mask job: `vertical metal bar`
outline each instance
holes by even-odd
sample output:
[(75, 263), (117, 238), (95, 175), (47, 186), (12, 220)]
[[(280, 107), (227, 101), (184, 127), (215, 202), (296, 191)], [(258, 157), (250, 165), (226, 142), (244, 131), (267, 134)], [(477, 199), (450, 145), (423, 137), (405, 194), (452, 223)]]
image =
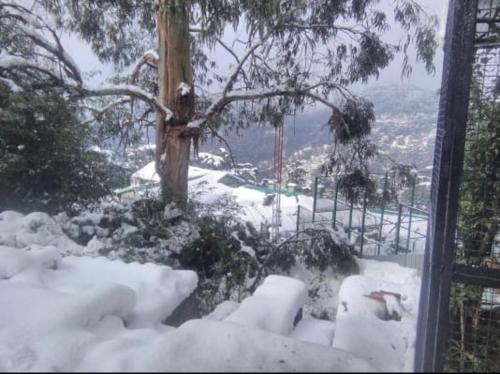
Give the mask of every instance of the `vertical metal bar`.
[(434, 163), (431, 190), (431, 212), (429, 220), (420, 299), (415, 356), (415, 372), (442, 372), (447, 347), (449, 324), (449, 308), (451, 284), (453, 268), (459, 189), (463, 162), (466, 127), (474, 51), (474, 39), (476, 27), (477, 0), (450, 0), (449, 4), (444, 49), (443, 71), (434, 157)]
[(362, 219), (361, 232), (360, 254), (360, 257), (362, 257), (363, 253), (364, 241), (365, 221), (367, 206), (367, 189), (365, 189), (364, 195)]
[(301, 206), (299, 204), (297, 207), (297, 215), (296, 228), (296, 232), (299, 232), (300, 228), (300, 215), (301, 209), (300, 211)]
[(380, 251), (382, 238), (383, 228), (384, 217), (385, 209), (385, 197), (387, 192), (388, 178), (388, 174), (387, 172), (385, 173), (384, 184), (383, 193), (381, 210), (380, 225), (379, 230), (377, 252), (377, 256), (380, 256)]
[(396, 239), (395, 243), (396, 251), (396, 255), (399, 251), (400, 233), (401, 220), (402, 212), (402, 205), (401, 202), (398, 206), (398, 214), (396, 230)]
[(406, 243), (406, 247), (407, 253), (409, 250), (409, 246), (411, 229), (412, 221), (412, 216), (414, 203), (415, 193), (416, 184), (416, 180), (415, 180), (412, 187), (411, 198), (410, 202), (409, 215), (408, 230)]
[(317, 199), (318, 181), (318, 176), (315, 177), (314, 188), (313, 207), (312, 218), (312, 222), (315, 223), (315, 217), (317, 205)]
[(351, 238), (352, 220), (353, 208), (353, 201), (351, 201), (350, 205), (349, 220), (348, 231), (348, 235), (349, 241)]
[(332, 220), (333, 222), (333, 228), (337, 229), (336, 228), (336, 224), (337, 208), (338, 190), (339, 190), (338, 185), (338, 180), (336, 180), (335, 185), (335, 196), (333, 214)]

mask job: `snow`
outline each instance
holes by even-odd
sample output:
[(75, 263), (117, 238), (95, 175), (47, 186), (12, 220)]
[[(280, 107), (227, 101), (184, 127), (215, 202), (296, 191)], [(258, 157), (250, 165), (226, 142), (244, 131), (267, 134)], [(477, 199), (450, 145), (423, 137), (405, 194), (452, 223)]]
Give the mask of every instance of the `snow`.
[(223, 165), (224, 163), (224, 159), (220, 156), (219, 156), (204, 152), (199, 152), (198, 155), (199, 160), (204, 164), (214, 167), (219, 167)]
[(2, 77), (0, 77), (0, 81), (4, 83), (9, 88), (11, 92), (16, 93), (21, 91), (22, 90), (13, 80)]
[[(133, 85), (123, 84), (117, 85), (104, 85), (97, 87), (83, 86), (82, 89), (96, 96), (118, 96), (123, 95), (127, 96), (133, 95), (144, 100), (150, 103), (154, 103), (163, 113), (166, 121), (172, 118), (173, 114), (170, 109), (159, 103), (156, 97), (150, 93), (144, 90), (137, 86)], [(0, 67), (1, 65), (1, 58), (0, 60)]]
[[(237, 325), (214, 321), (200, 320), (189, 321), (173, 332), (164, 341), (164, 345), (159, 353), (168, 355), (164, 359), (169, 363), (168, 370), (179, 371), (203, 371), (212, 372), (219, 371), (226, 372), (257, 371), (261, 372), (278, 371), (350, 371), (370, 371), (374, 369), (365, 362), (348, 353), (325, 347), (321, 347), (300, 342), (281, 336)], [(172, 352), (182, 353), (172, 357)], [(147, 355), (145, 359), (150, 360)]]
[(32, 64), (27, 60), (21, 57), (10, 55), (2, 51), (0, 54), (0, 67), (5, 69), (9, 69), (17, 67), (32, 66)]
[(262, 285), (257, 288), (253, 295), (244, 300), (236, 311), (229, 315), (225, 320), (239, 324), (249, 326), (284, 335), (290, 334), (292, 330), (295, 318), (300, 309), (307, 300), (307, 290), (305, 284), (299, 280), (283, 276), (275, 275), (270, 275), (265, 280)]
[[(232, 195), (237, 203), (242, 206), (241, 217), (246, 220), (251, 222), (254, 226), (258, 227), (262, 222), (272, 222), (272, 205), (264, 206), (263, 203), (266, 193), (265, 192), (256, 190), (242, 186), (234, 189), (233, 188)], [(294, 231), (296, 228), (296, 215), (300, 197), (281, 195), (281, 222), (283, 231)]]
[(212, 320), (221, 321), (225, 319), (239, 307), (239, 303), (236, 302), (231, 300), (227, 300), (217, 305), (217, 306), (211, 313), (203, 317), (203, 319), (207, 319)]
[(340, 275), (330, 268), (320, 273), (317, 270), (307, 267), (304, 263), (298, 262), (290, 269), (290, 275), (294, 278), (299, 279), (305, 283), (309, 291), (309, 297), (303, 308), (303, 312), (304, 318), (311, 317), (315, 318), (321, 316), (321, 319), (327, 319), (332, 321), (335, 319), (338, 302), (338, 294), (342, 283), (345, 276)]
[(155, 166), (155, 162), (154, 161), (149, 163), (145, 166), (134, 173), (131, 175), (132, 184), (134, 184), (134, 180), (140, 180), (147, 181), (157, 182), (161, 181), (159, 176), (156, 172)]
[(158, 335), (159, 325), (197, 286), (197, 275), (191, 271), (175, 271), (168, 267), (150, 264), (142, 265), (135, 263), (128, 264), (103, 258), (69, 257), (62, 258), (54, 247), (37, 247), (30, 251), (4, 246), (0, 246), (0, 339), (0, 370), (33, 370), (37, 371), (74, 370), (85, 353), (91, 351), (103, 338), (120, 336), (130, 330), (129, 336), (143, 335), (144, 339)]
[(96, 145), (91, 145), (93, 146), (89, 147), (89, 150), (103, 155), (107, 158), (108, 161), (111, 161), (113, 157), (113, 151), (103, 149)]
[(291, 335), (291, 338), (302, 341), (321, 345), (326, 346), (331, 346), (335, 330), (335, 323), (331, 321), (325, 320), (321, 320), (313, 318), (309, 318), (301, 320), (298, 324)]
[(191, 91), (191, 86), (190, 86), (186, 83), (185, 82), (181, 82), (178, 87), (178, 91), (181, 96), (185, 96), (189, 94)]
[(191, 320), (176, 329), (158, 336), (123, 336), (117, 339), (103, 343), (99, 349), (94, 349), (78, 367), (78, 371), (94, 371), (97, 365), (108, 371), (165, 371), (184, 372), (201, 371), (205, 372), (278, 371), (370, 371), (374, 369), (363, 361), (348, 353), (325, 347), (318, 347), (262, 331), (216, 321), (202, 320)]
[[(202, 320), (191, 320), (176, 328), (158, 323), (192, 291), (196, 283), (196, 275), (189, 271), (174, 271), (165, 266), (131, 264), (99, 258), (69, 257), (62, 258), (54, 248), (38, 247), (30, 251), (4, 246), (0, 248), (1, 271), (0, 296), (0, 371), (240, 371), (373, 371), (373, 367), (353, 354), (335, 349), (326, 345), (311, 344), (252, 327), (248, 324), (229, 323), (221, 320), (240, 304), (228, 302), (220, 305), (213, 314)], [(279, 329), (281, 333), (290, 331), (293, 315), (305, 298), (305, 287), (300, 281), (280, 276), (269, 276), (251, 298), (256, 297), (275, 302), (271, 312), (278, 316), (276, 307), (280, 304), (287, 305), (289, 313), (281, 313), (280, 319), (286, 320), (287, 329)], [(295, 333), (307, 342), (311, 328)], [(320, 332), (319, 325), (324, 321), (315, 321), (317, 335), (327, 336), (331, 331)]]
[(207, 120), (204, 118), (199, 118), (201, 119), (196, 119), (192, 121), (188, 122), (187, 127), (190, 128), (200, 128), (200, 126)]
[(117, 261), (111, 261), (101, 257), (97, 258), (79, 257), (66, 257), (58, 271), (52, 273), (43, 281), (46, 285), (55, 290), (67, 293), (78, 293), (90, 287), (99, 279), (99, 284), (106, 283), (125, 285), (134, 292), (137, 298), (137, 304), (133, 309), (124, 319), (129, 326), (136, 328), (158, 323), (166, 319), (180, 303), (194, 291), (198, 280), (196, 274), (190, 271), (173, 270), (169, 267), (156, 265), (149, 263), (143, 265), (136, 263), (124, 264)]
[[(193, 190), (204, 185), (209, 184), (210, 190), (217, 189), (228, 191), (231, 188), (216, 182), (230, 172), (224, 171), (218, 171), (200, 168), (199, 167), (189, 166), (188, 175), (189, 187)], [(155, 169), (155, 161), (148, 163), (148, 164), (131, 175), (131, 181), (154, 182), (159, 182), (160, 178)], [(222, 191), (216, 195), (221, 195), (225, 191)]]
[(145, 264), (133, 263), (126, 264), (119, 261), (111, 261), (103, 257), (94, 258), (69, 256), (61, 258), (57, 250), (53, 247), (32, 246), (31, 251), (2, 246), (0, 246), (0, 257), (2, 261), (0, 268), (0, 278), (20, 281), (39, 286), (40, 284), (51, 290), (67, 294), (79, 295), (97, 285), (101, 286), (107, 284), (119, 284), (124, 286), (132, 292), (137, 300), (136, 304), (124, 318), (130, 326), (137, 327), (159, 323), (166, 319), (179, 304), (193, 292), (197, 285), (198, 279), (195, 272), (180, 270), (173, 270), (169, 267), (156, 265), (149, 263)]
[(219, 183), (220, 179), (229, 174), (227, 171), (221, 171), (204, 169), (190, 166), (189, 168), (188, 181), (188, 192), (193, 198), (199, 202), (206, 204), (214, 203), (226, 196), (230, 196), (233, 189), (225, 184)]
[[(359, 260), (361, 275), (350, 276), (343, 281), (339, 294), (339, 303), (337, 311), (335, 336), (332, 344), (334, 348), (357, 353), (368, 360), (380, 371), (412, 371), (413, 365), (417, 309), (420, 285), (420, 281), (416, 270), (405, 268), (393, 263), (381, 262), (370, 260)], [(401, 294), (401, 304), (393, 297), (386, 298), (387, 311), (397, 310), (401, 316), (401, 320), (383, 320), (379, 317), (384, 314), (386, 306), (381, 302), (365, 297), (375, 291), (387, 291)]]
[(152, 49), (150, 49), (145, 52), (143, 56), (149, 56), (155, 60), (159, 60), (159, 56), (156, 50)]
[(34, 27), (38, 26), (36, 21), (34, 19), (30, 19), (30, 26), (17, 23), (17, 27), (21, 29), (23, 33), (38, 41), (43, 47), (55, 55), (61, 55), (65, 63), (71, 67), (77, 75), (79, 76), (75, 78), (80, 78), (81, 74), (79, 69), (72, 57), (62, 48), (46, 39), (43, 35), (34, 29)]
[(12, 211), (5, 211), (0, 214), (0, 245), (18, 248), (22, 248), (34, 245), (49, 246), (53, 246), (57, 248), (61, 254), (81, 254), (85, 247), (80, 246), (68, 238), (62, 231), (61, 227), (54, 219), (45, 213), (35, 212), (29, 214), (25, 216), (20, 213)]

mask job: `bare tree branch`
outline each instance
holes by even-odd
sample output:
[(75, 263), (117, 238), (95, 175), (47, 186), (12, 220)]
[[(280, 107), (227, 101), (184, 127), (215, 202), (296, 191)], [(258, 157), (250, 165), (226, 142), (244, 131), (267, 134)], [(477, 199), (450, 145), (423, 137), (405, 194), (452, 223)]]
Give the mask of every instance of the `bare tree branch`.
[(262, 46), (267, 39), (273, 34), (270, 30), (260, 41), (251, 47), (243, 57), (227, 80), (225, 87), (223, 91), (223, 97), (231, 90), (234, 83), (243, 66), (248, 59), (258, 48)]

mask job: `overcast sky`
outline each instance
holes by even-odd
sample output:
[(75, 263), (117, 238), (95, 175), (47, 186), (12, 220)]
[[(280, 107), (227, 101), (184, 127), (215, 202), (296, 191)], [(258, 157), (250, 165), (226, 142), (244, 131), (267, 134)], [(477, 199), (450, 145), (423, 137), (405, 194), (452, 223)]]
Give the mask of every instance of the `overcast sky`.
[[(411, 77), (401, 80), (401, 68), (402, 60), (400, 56), (393, 61), (388, 68), (385, 69), (377, 80), (372, 79), (368, 84), (395, 84), (408, 83), (422, 88), (437, 89), (440, 87), (443, 54), (442, 53), (442, 42), (444, 35), (445, 24), (448, 0), (417, 0), (429, 13), (438, 15), (440, 20), (439, 41), (440, 43), (435, 60), (436, 72), (430, 75), (425, 71), (424, 65), (413, 63), (413, 72)], [(97, 84), (104, 81), (108, 75), (112, 72), (112, 66), (101, 64), (95, 56), (88, 45), (80, 40), (75, 36), (64, 36), (63, 43), (68, 52), (72, 55), (83, 72), (88, 72), (100, 70), (101, 74), (95, 76), (89, 81), (93, 84)], [(227, 53), (223, 51), (217, 53), (215, 59), (220, 65), (227, 61), (228, 57)], [(388, 9), (391, 5), (392, 1), (386, 0), (381, 0), (382, 6)], [(398, 34), (397, 30), (392, 30), (390, 38), (397, 38)], [(412, 57), (414, 59), (414, 53)]]

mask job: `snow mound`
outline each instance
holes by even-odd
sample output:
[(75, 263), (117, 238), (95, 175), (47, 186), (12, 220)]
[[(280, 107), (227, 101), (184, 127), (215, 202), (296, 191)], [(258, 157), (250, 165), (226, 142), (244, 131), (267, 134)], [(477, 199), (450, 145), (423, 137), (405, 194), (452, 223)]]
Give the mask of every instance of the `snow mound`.
[(261, 372), (284, 371), (340, 372), (373, 371), (373, 367), (351, 354), (333, 349), (304, 343), (271, 333), (243, 326), (216, 321), (202, 320), (190, 320), (167, 334), (151, 339), (147, 345), (139, 345), (140, 340), (147, 337), (123, 337), (103, 344), (107, 348), (101, 347), (92, 351), (78, 368), (79, 372), (94, 370), (97, 364), (106, 370), (121, 371), (127, 370), (134, 371), (213, 372), (235, 372), (254, 371)]
[(287, 335), (291, 333), (296, 315), (307, 300), (307, 289), (304, 283), (300, 280), (278, 275), (270, 275), (264, 281), (262, 285), (257, 288), (253, 295), (243, 300), (238, 309), (227, 317), (224, 321), (233, 322), (242, 325), (254, 327), (279, 334)]
[[(160, 329), (159, 325), (196, 288), (198, 278), (193, 271), (175, 271), (168, 267), (150, 264), (142, 265), (135, 263), (128, 264), (103, 258), (69, 257), (62, 258), (55, 247), (44, 247), (33, 245), (30, 251), (0, 245), (0, 334), (0, 371), (21, 370), (50, 371), (74, 370), (87, 353), (98, 347), (102, 339), (111, 337), (115, 345), (115, 338), (125, 335), (127, 341), (135, 341), (143, 345), (148, 339), (158, 337)], [(137, 336), (143, 337), (137, 341)]]
[(105, 283), (114, 284), (122, 284), (132, 289), (137, 297), (137, 303), (133, 310), (125, 316), (125, 320), (130, 327), (137, 328), (161, 322), (167, 318), (181, 302), (193, 292), (197, 285), (198, 279), (196, 273), (191, 271), (173, 270), (169, 267), (156, 265), (149, 263), (142, 265), (138, 263), (125, 264), (118, 261), (111, 261), (102, 257), (95, 258), (70, 256), (65, 258), (58, 270), (45, 277), (44, 282), (52, 289), (67, 293), (77, 294), (95, 284), (97, 279), (99, 284)]
[[(62, 257), (54, 247), (33, 246), (30, 251), (2, 246), (0, 250), (0, 306), (0, 371), (264, 371), (372, 371), (373, 367), (364, 360), (353, 355), (333, 348), (309, 344), (251, 327), (208, 319), (187, 321), (177, 329), (159, 323), (196, 285), (196, 275), (189, 271), (174, 271), (166, 266), (130, 264), (100, 258)], [(273, 299), (283, 304), (293, 317), (304, 297), (304, 286), (297, 280), (271, 275), (255, 293), (256, 297)], [(226, 303), (213, 317), (219, 318), (237, 305)], [(292, 319), (281, 316), (289, 325)], [(277, 313), (272, 307), (266, 311)]]
[(335, 323), (331, 321), (315, 319), (316, 318), (309, 318), (301, 320), (298, 324), (291, 335), (291, 338), (302, 341), (326, 346), (331, 346), (335, 330)]
[(67, 255), (71, 253), (76, 254), (81, 254), (84, 248), (80, 246), (67, 237), (63, 232), (60, 225), (51, 217), (48, 214), (40, 212), (34, 212), (25, 216), (20, 213), (12, 211), (5, 211), (0, 214), (0, 245), (18, 248), (23, 248), (31, 245), (48, 246), (53, 246), (59, 250), (61, 254)]
[(21, 273), (25, 270), (38, 270), (41, 268), (50, 269), (54, 269), (59, 266), (61, 257), (59, 253), (55, 247), (42, 247), (35, 245), (31, 246), (32, 251), (28, 252), (15, 248), (3, 246), (0, 246), (0, 279), (9, 279)]
[(225, 319), (239, 307), (239, 303), (236, 302), (231, 300), (226, 300), (216, 306), (216, 308), (209, 314), (203, 317), (203, 319), (205, 319), (221, 321)]
[[(348, 276), (342, 284), (339, 293), (339, 303), (337, 311), (335, 336), (333, 340), (333, 347), (351, 352), (355, 352), (368, 360), (381, 371), (412, 371), (414, 351), (417, 311), (411, 309), (418, 304), (420, 281), (416, 270), (402, 267), (393, 263), (364, 260), (359, 260), (362, 275)], [(389, 294), (385, 303), (366, 297), (372, 293), (381, 291), (391, 292), (402, 295), (400, 301), (395, 297)], [(379, 316), (390, 314), (396, 311), (402, 320), (384, 320)]]

